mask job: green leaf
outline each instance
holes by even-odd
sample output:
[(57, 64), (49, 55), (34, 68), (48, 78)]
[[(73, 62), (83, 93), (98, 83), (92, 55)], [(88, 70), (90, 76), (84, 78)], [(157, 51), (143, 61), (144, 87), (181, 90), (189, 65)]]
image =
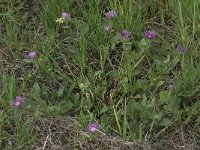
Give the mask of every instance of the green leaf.
[(23, 59), (22, 61), (26, 63), (32, 63), (34, 61), (31, 59)]
[(157, 89), (158, 88), (164, 84), (166, 82), (162, 81), (159, 81), (157, 85)]
[(196, 121), (198, 123), (200, 123), (200, 116), (199, 116)]
[(89, 24), (85, 23), (84, 23), (80, 26), (79, 31), (80, 29), (80, 34), (83, 35), (89, 32)]
[(159, 124), (162, 126), (167, 126), (172, 123), (171, 120), (170, 120), (166, 118), (162, 118)]
[(68, 47), (68, 49), (71, 53), (76, 54), (77, 54), (79, 53), (79, 49), (74, 45), (70, 44)]
[(160, 100), (164, 102), (169, 101), (171, 97), (171, 92), (169, 91), (161, 91), (160, 94)]
[(142, 97), (142, 96), (138, 94), (132, 98), (137, 99), (143, 98)]
[(35, 82), (32, 89), (32, 94), (33, 98), (38, 100), (40, 97), (40, 87), (38, 83), (36, 82)]
[(108, 112), (108, 108), (105, 104), (104, 107), (100, 110), (100, 114), (102, 114), (106, 112), (107, 110)]
[(147, 104), (147, 99), (146, 94), (143, 94), (142, 97), (141, 106), (145, 107), (149, 104)]
[(58, 91), (58, 97), (61, 97), (62, 96), (64, 91), (64, 87), (60, 87)]
[(61, 112), (65, 112), (70, 110), (73, 106), (74, 105), (70, 102), (72, 101), (67, 100), (69, 101), (64, 100), (63, 102), (62, 100), (59, 104), (61, 110), (59, 111)]

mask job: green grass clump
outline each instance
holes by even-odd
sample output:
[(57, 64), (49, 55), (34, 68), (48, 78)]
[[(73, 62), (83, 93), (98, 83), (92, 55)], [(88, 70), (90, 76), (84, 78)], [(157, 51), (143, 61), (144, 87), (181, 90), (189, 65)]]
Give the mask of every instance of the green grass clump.
[[(199, 14), (200, 2), (196, 0), (186, 0), (182, 1), (164, 0), (157, 1), (153, 0), (146, 1), (124, 0), (120, 1), (80, 0), (58, 0), (34, 1), (30, 2), (25, 0), (0, 0), (1, 33), (0, 38), (0, 69), (0, 90), (0, 148), (7, 149), (11, 148), (26, 149), (34, 142), (34, 134), (30, 125), (37, 119), (43, 116), (54, 117), (61, 115), (75, 116), (84, 128), (90, 122), (97, 122), (100, 126), (99, 132), (103, 134), (110, 134), (117, 135), (126, 140), (136, 141), (141, 143), (145, 140), (152, 143), (159, 132), (167, 128), (174, 128), (192, 123), (199, 127), (200, 119), (199, 115), (200, 105), (199, 101), (200, 81), (200, 58), (199, 51), (200, 19)], [(11, 104), (17, 96), (22, 96), (25, 100), (25, 105), (19, 108), (13, 108)], [(112, 10), (116, 11), (117, 16), (112, 18), (106, 18), (105, 13)], [(145, 31), (152, 31), (156, 36), (150, 39), (145, 36)], [(121, 32), (126, 30), (132, 34), (124, 39)], [(70, 18), (62, 18), (62, 12), (70, 13)], [(35, 51), (37, 56), (30, 57), (30, 51)], [(104, 26), (110, 26), (106, 32)]]

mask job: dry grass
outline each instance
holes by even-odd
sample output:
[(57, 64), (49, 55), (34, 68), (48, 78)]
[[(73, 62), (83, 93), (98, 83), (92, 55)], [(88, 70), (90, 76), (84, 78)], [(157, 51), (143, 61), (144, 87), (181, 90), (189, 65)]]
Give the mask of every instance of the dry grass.
[(32, 147), (32, 149), (43, 150), (54, 150), (75, 149), (103, 149), (126, 150), (131, 149), (134, 145), (133, 143), (129, 142), (124, 142), (118, 138), (105, 135), (102, 135), (96, 134), (93, 136), (85, 130), (82, 130), (80, 125), (76, 120), (76, 119), (68, 117), (62, 117), (58, 118), (42, 118), (38, 120), (33, 125), (33, 133), (35, 137), (35, 142)]
[(200, 130), (198, 126), (191, 128), (191, 126), (181, 127), (176, 130), (177, 131), (168, 129), (164, 131), (158, 136), (154, 140), (151, 144), (145, 143), (139, 144), (131, 142), (121, 140), (120, 138), (112, 136), (99, 134), (96, 133), (94, 134), (89, 133), (81, 127), (76, 118), (66, 117), (62, 117), (61, 116), (54, 118), (41, 118), (37, 120), (33, 125), (32, 123), (33, 131), (32, 133), (35, 137), (35, 141), (33, 145), (32, 144), (32, 149), (37, 150), (66, 150), (70, 149), (77, 150), (94, 150), (92, 149), (99, 150), (129, 150), (144, 149), (151, 150), (155, 149), (155, 150), (159, 149), (180, 150), (196, 150), (200, 149)]
[(167, 130), (160, 135), (156, 140), (155, 138), (155, 143), (153, 144), (155, 148), (162, 147), (166, 148), (164, 149), (177, 150), (199, 150), (200, 148), (200, 130), (199, 126), (196, 126), (191, 123), (186, 126), (181, 126), (176, 129), (172, 130), (173, 131)]

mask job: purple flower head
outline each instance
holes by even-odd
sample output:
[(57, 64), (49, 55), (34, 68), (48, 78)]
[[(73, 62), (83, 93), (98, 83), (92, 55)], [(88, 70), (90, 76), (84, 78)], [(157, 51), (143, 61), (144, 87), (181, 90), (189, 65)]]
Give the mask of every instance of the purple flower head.
[(181, 53), (185, 53), (187, 49), (180, 44), (178, 44), (176, 50), (180, 52)]
[(124, 30), (119, 34), (121, 35), (121, 39), (125, 40), (129, 38), (131, 36), (131, 32), (127, 31), (128, 30)]
[(14, 101), (13, 101), (12, 105), (14, 108), (18, 108), (24, 106), (24, 104), (25, 102), (23, 97), (19, 96), (18, 95)]
[(61, 17), (63, 19), (70, 19), (70, 14), (66, 12), (62, 12)]
[(37, 52), (35, 51), (30, 51), (27, 56), (29, 59), (32, 59), (36, 57), (37, 56)]
[(144, 38), (152, 39), (156, 38), (157, 34), (156, 36), (156, 32), (152, 31), (146, 31), (144, 35), (146, 37)]
[(106, 18), (111, 19), (116, 17), (117, 15), (116, 11), (107, 11), (109, 12), (105, 13)]
[(98, 124), (93, 122), (94, 123), (89, 123), (87, 129), (88, 131), (93, 132), (97, 131), (99, 129), (99, 125)]
[(173, 90), (177, 89), (176, 88), (175, 84), (171, 83), (170, 85), (169, 83), (168, 89), (173, 91)]
[(108, 25), (105, 25), (104, 27), (104, 31), (108, 31), (112, 28)]

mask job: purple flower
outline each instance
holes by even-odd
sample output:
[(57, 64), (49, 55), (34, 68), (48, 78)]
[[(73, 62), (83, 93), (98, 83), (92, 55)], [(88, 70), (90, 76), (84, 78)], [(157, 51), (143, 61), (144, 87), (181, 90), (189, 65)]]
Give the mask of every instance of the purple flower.
[(18, 95), (14, 101), (13, 101), (12, 105), (14, 108), (18, 108), (24, 106), (24, 104), (25, 102), (23, 97), (19, 96)]
[(173, 90), (177, 89), (176, 88), (175, 84), (171, 84), (173, 83), (169, 84), (168, 89), (173, 91)]
[(87, 131), (93, 132), (97, 131), (99, 129), (99, 125), (96, 123), (89, 123), (87, 129), (89, 130)]
[(146, 38), (151, 39), (156, 38), (157, 34), (156, 36), (156, 32), (152, 31), (146, 31), (144, 35), (145, 37)]
[(30, 51), (27, 56), (29, 59), (32, 59), (36, 57), (37, 56), (37, 52), (35, 51)]
[(119, 34), (121, 35), (121, 39), (125, 40), (129, 38), (131, 36), (131, 32), (127, 31), (128, 30), (124, 30)]
[(109, 31), (111, 27), (109, 25), (105, 25), (104, 27), (104, 31)]
[(111, 19), (116, 17), (117, 15), (116, 11), (107, 11), (109, 12), (105, 13), (106, 18)]
[(180, 44), (178, 44), (176, 50), (180, 52), (181, 53), (185, 53), (187, 49)]
[(61, 18), (64, 20), (66, 19), (70, 19), (70, 14), (66, 12), (62, 12)]

